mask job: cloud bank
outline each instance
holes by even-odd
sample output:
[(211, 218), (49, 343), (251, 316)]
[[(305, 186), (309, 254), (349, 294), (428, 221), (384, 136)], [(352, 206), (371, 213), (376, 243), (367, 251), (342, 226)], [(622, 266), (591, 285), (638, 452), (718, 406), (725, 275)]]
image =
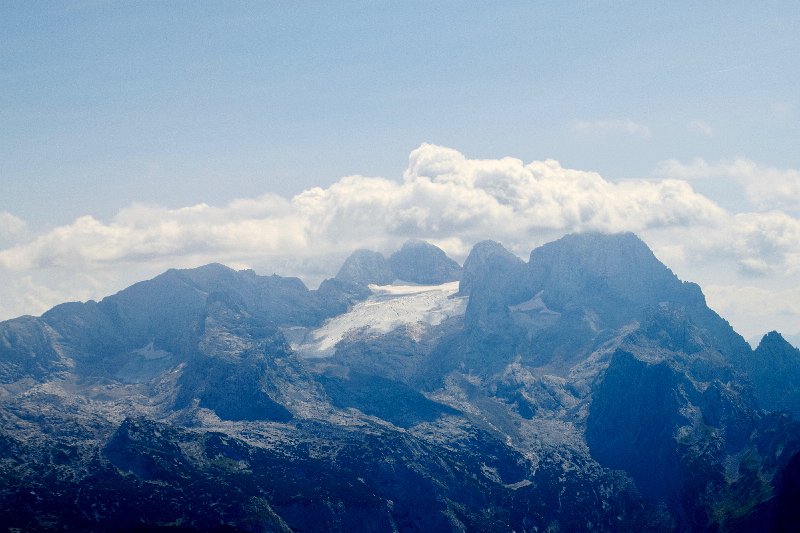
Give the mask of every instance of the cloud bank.
[(4, 211), (0, 211), (0, 246), (6, 246), (15, 243), (24, 237), (27, 232), (27, 226), (24, 221), (10, 213)]
[[(425, 143), (410, 154), (408, 167), (400, 180), (360, 176), (344, 177), (327, 188), (311, 188), (289, 199), (274, 195), (237, 200), (221, 207), (203, 204), (177, 209), (140, 205), (127, 207), (107, 222), (87, 215), (67, 224), (0, 249), (0, 275), (4, 280), (0, 295), (0, 317), (7, 318), (23, 313), (39, 313), (62, 300), (96, 298), (174, 266), (185, 267), (216, 261), (266, 274), (299, 275), (312, 285), (334, 274), (344, 257), (356, 248), (364, 247), (389, 252), (409, 238), (422, 238), (438, 244), (459, 261), (464, 259), (473, 243), (486, 238), (498, 240), (525, 259), (532, 248), (571, 231), (634, 231), (644, 238), (657, 254), (683, 277), (698, 280), (700, 269), (724, 268), (749, 279), (782, 279), (800, 274), (800, 220), (779, 209), (785, 199), (763, 194), (759, 200), (774, 209), (747, 213), (730, 213), (693, 189), (689, 181), (717, 167), (699, 161), (686, 165), (671, 161), (663, 166), (674, 178), (612, 182), (593, 172), (564, 168), (555, 160), (525, 162), (512, 158), (472, 160), (455, 150)], [(1, 214), (11, 221), (7, 226), (17, 239), (25, 225), (11, 214)], [(758, 172), (759, 166), (737, 164), (741, 172)], [(777, 180), (794, 171), (772, 171)]]
[(687, 164), (676, 160), (669, 160), (663, 163), (659, 170), (662, 175), (688, 181), (699, 180), (728, 180), (740, 184), (744, 189), (752, 205), (758, 210), (777, 209), (800, 213), (800, 170), (792, 169), (780, 169), (773, 167), (760, 165), (746, 158), (738, 158), (730, 162), (710, 163), (701, 158), (697, 158)]
[(426, 144), (413, 151), (403, 181), (357, 176), (345, 177), (327, 188), (311, 188), (289, 200), (270, 195), (217, 207), (202, 204), (175, 210), (137, 204), (121, 211), (107, 224), (88, 215), (26, 242), (0, 251), (0, 266), (12, 271), (52, 267), (79, 269), (120, 263), (148, 262), (155, 259), (207, 255), (240, 262), (267, 256), (305, 256), (361, 246), (391, 247), (411, 236), (449, 242), (450, 252), (463, 255), (473, 242), (491, 235), (525, 251), (530, 244), (541, 241), (541, 235), (586, 230), (617, 231), (716, 224), (725, 214), (715, 203), (694, 192), (689, 184), (680, 180), (609, 182), (596, 173), (562, 168), (558, 162), (550, 160), (525, 164), (517, 159), (471, 160), (454, 150)]

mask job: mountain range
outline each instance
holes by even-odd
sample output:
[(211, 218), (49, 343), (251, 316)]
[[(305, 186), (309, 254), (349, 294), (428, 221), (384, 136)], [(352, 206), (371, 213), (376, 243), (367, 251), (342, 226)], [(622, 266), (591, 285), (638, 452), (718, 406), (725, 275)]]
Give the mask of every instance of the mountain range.
[(266, 276), (217, 264), (186, 270), (171, 270), (98, 301), (62, 304), (37, 317), (25, 316), (0, 323), (0, 525), (24, 531), (645, 531), (794, 531), (800, 515), (800, 352), (775, 331), (766, 335), (754, 349), (707, 305), (699, 285), (678, 279), (635, 234), (572, 234), (533, 250), (527, 263), (492, 240), (476, 244), (462, 266), (425, 241), (410, 241), (388, 257), (372, 250), (355, 250), (334, 277), (311, 291), (297, 278)]

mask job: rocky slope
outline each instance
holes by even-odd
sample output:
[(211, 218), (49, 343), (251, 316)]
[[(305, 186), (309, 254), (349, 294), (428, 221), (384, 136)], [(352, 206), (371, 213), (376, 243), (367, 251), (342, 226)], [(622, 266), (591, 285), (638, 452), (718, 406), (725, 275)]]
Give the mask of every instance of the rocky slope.
[(784, 530), (795, 515), (800, 432), (796, 378), (800, 354), (774, 332), (754, 351), (710, 308), (696, 285), (679, 280), (635, 235), (572, 234), (533, 251), (527, 264), (493, 241), (477, 243), (462, 268), (436, 247), (414, 240), (387, 259), (377, 252), (357, 251), (334, 278), (309, 291), (298, 279), (259, 275), (218, 265), (171, 271), (96, 302), (63, 304), (40, 316), (0, 322), (0, 525), (30, 531), (61, 529), (80, 531), (711, 531)]

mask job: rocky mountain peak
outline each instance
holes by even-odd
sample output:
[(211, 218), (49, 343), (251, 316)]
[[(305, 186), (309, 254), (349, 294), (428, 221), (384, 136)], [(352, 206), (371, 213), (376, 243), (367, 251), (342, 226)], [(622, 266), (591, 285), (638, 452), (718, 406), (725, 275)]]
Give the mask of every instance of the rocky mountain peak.
[(591, 328), (614, 328), (643, 321), (656, 309), (666, 303), (674, 310), (679, 312), (691, 324), (704, 330), (708, 336), (708, 340), (727, 356), (739, 361), (752, 351), (745, 340), (731, 328), (730, 324), (708, 307), (700, 287), (694, 283), (681, 281), (672, 271), (659, 261), (645, 243), (632, 233), (605, 234), (599, 233), (570, 234), (532, 251), (529, 264), (529, 292), (538, 296), (548, 309), (573, 317), (591, 317)]
[(172, 270), (167, 272), (175, 272), (187, 277), (197, 284), (202, 284), (211, 282), (220, 278), (231, 277), (236, 276), (237, 272), (229, 267), (219, 263), (210, 263), (196, 268)]
[(381, 285), (390, 284), (395, 279), (395, 275), (389, 265), (389, 263), (381, 253), (364, 249), (360, 249), (352, 253), (345, 261), (336, 275), (335, 279), (342, 281), (347, 281), (364, 285), (374, 284)]
[(792, 413), (795, 417), (800, 419), (800, 351), (785, 340), (781, 334), (776, 331), (771, 331), (764, 336), (756, 349), (748, 359), (745, 369), (750, 376), (760, 406), (770, 410), (783, 410)]
[(770, 355), (794, 352), (800, 352), (787, 341), (784, 338), (779, 332), (773, 330), (763, 336), (755, 352), (762, 357), (769, 357)]
[(571, 234), (533, 250), (530, 257), (530, 267), (537, 279), (550, 284), (556, 284), (571, 291), (582, 289), (589, 280), (604, 280), (630, 298), (636, 297), (657, 283), (673, 283), (677, 281), (677, 277), (657, 259), (647, 245), (632, 233), (605, 234), (599, 233)]
[(492, 280), (508, 279), (518, 282), (518, 275), (525, 270), (525, 263), (519, 258), (507, 250), (498, 241), (484, 240), (474, 245), (464, 264), (459, 290), (459, 294), (470, 294), (475, 286), (484, 284)]
[(542, 297), (549, 307), (562, 310), (579, 309), (591, 309), (611, 319), (610, 323), (631, 319), (630, 312), (652, 306), (664, 301), (685, 301), (694, 305), (704, 305), (704, 297), (694, 284), (684, 284), (664, 265), (659, 261), (645, 243), (631, 233), (607, 234), (595, 233), (569, 234), (556, 241), (544, 245), (531, 252), (529, 265), (534, 291), (543, 290)]
[(405, 281), (422, 284), (439, 284), (451, 281), (455, 281), (461, 278), (462, 268), (453, 260), (447, 256), (443, 250), (429, 243), (419, 240), (410, 240), (405, 243), (400, 250), (392, 254), (389, 259), (389, 264), (396, 277)]

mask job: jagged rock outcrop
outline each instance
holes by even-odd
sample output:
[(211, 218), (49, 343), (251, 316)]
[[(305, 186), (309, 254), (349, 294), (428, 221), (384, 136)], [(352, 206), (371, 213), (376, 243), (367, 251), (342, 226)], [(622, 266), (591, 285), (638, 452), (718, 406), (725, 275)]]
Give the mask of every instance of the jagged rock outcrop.
[(459, 286), (459, 293), (466, 295), (471, 294), (473, 289), (489, 291), (501, 287), (506, 290), (513, 290), (517, 286), (524, 284), (525, 264), (522, 260), (507, 250), (498, 241), (484, 240), (474, 245), (465, 261)]
[(44, 379), (59, 371), (68, 370), (70, 363), (62, 357), (59, 336), (46, 322), (39, 318), (25, 316), (17, 319), (0, 323), (0, 383), (10, 383), (28, 377), (35, 379)]
[(363, 249), (355, 251), (346, 259), (334, 280), (365, 286), (370, 284), (387, 285), (397, 280), (425, 285), (433, 285), (461, 279), (461, 266), (445, 254), (440, 248), (421, 240), (409, 240), (402, 247), (391, 255), (388, 260), (379, 252)]
[(469, 304), (466, 315), (467, 324), (485, 329), (492, 329), (493, 325), (506, 319), (509, 311), (509, 306), (524, 300), (528, 292), (527, 269), (524, 262), (495, 241), (485, 240), (474, 245), (464, 264), (461, 280), (459, 286), (459, 294), (470, 296)]
[(796, 419), (800, 420), (800, 351), (787, 342), (778, 332), (772, 331), (764, 336), (756, 349), (748, 359), (746, 366), (748, 374), (755, 390), (758, 401), (762, 408), (772, 411), (787, 411)]

